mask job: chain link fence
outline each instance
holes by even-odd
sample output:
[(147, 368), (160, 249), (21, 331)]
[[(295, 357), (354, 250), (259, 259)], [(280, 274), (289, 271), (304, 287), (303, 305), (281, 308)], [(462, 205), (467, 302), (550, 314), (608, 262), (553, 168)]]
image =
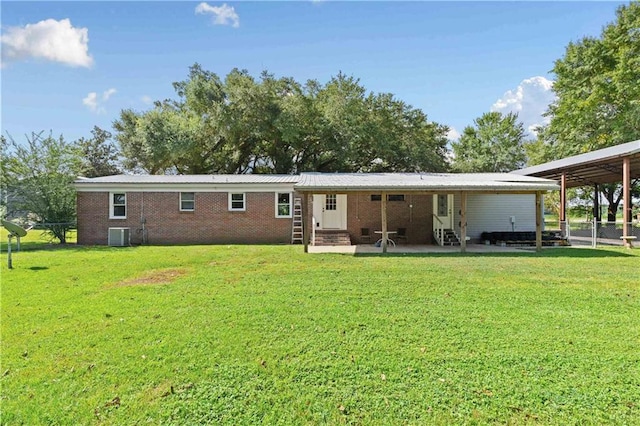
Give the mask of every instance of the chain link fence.
[[(624, 246), (625, 242), (623, 238), (625, 224), (621, 222), (613, 222), (590, 220), (573, 220), (575, 221), (557, 222), (549, 222), (545, 223), (545, 230), (556, 230), (573, 246), (590, 246), (595, 247), (599, 245)], [(633, 244), (640, 243), (640, 221), (635, 220), (626, 224), (627, 230), (626, 236), (632, 237), (626, 240)]]

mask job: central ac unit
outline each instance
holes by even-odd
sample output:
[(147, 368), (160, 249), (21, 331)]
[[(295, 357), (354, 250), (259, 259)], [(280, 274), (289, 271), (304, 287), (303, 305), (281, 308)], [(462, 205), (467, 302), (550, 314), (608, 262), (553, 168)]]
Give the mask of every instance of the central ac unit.
[(121, 247), (130, 245), (130, 228), (108, 228), (108, 246), (117, 246)]

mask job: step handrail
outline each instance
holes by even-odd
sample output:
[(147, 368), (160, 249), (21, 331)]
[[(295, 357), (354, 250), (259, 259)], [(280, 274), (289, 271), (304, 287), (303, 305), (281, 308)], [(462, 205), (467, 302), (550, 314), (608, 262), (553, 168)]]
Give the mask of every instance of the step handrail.
[[(436, 239), (440, 246), (444, 246), (444, 224), (436, 214), (432, 214), (433, 218), (437, 221), (436, 229), (434, 230), (434, 235)], [(438, 231), (437, 234), (435, 231)]]

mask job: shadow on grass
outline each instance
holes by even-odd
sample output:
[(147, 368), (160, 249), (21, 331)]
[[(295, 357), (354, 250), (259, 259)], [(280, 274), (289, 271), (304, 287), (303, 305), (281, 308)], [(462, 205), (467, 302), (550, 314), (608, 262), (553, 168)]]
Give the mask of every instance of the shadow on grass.
[[(23, 242), (21, 245), (20, 251), (17, 250), (15, 243), (12, 246), (12, 253), (42, 251), (63, 251), (74, 252), (91, 250), (94, 251), (103, 251), (129, 249), (135, 248), (136, 246), (121, 247), (99, 246), (86, 246), (78, 245), (75, 243), (68, 243), (62, 244), (58, 243), (38, 242)], [(0, 253), (7, 253), (7, 246), (4, 241), (0, 246)]]
[[(214, 248), (255, 247), (290, 247), (293, 245), (287, 243), (277, 244), (244, 244), (222, 243), (202, 244), (204, 243), (192, 244), (148, 244), (144, 245), (136, 244), (125, 246), (91, 245), (79, 245), (75, 243), (66, 243), (64, 244), (39, 241), (37, 242), (22, 242), (20, 251), (18, 251), (14, 242), (12, 246), (12, 253), (23, 251), (27, 252), (40, 251), (65, 251), (69, 252), (104, 251), (110, 252), (115, 251), (120, 251), (135, 250), (139, 248), (148, 247), (185, 248), (201, 246), (206, 246)], [(7, 253), (7, 244), (3, 240), (0, 244), (0, 254)]]
[[(640, 257), (640, 249), (629, 250), (621, 248), (601, 249), (568, 247), (561, 248), (547, 248), (538, 253), (533, 249), (529, 250), (523, 249), (519, 252), (487, 252), (483, 253), (473, 252), (461, 253), (456, 251), (444, 252), (403, 253), (399, 252), (377, 253), (358, 252), (354, 253), (324, 253), (326, 254), (359, 257), (438, 258), (461, 257), (486, 257), (507, 258), (530, 257), (553, 258), (581, 258)], [(64, 244), (43, 242), (27, 242), (21, 244), (21, 251), (52, 251), (81, 252), (93, 251), (98, 252), (124, 251), (135, 250), (140, 247), (146, 247), (137, 245), (121, 247), (115, 247), (103, 245), (78, 245), (74, 243), (68, 243)], [(223, 244), (210, 244), (212, 248), (245, 246), (258, 247), (291, 246), (288, 244), (267, 244), (245, 245)], [(156, 247), (192, 247), (196, 245), (152, 245)], [(2, 243), (0, 247), (0, 253), (5, 254), (7, 250), (6, 243)], [(315, 256), (321, 253), (314, 253), (310, 256)], [(16, 250), (14, 244), (12, 251)]]
[(458, 252), (442, 253), (363, 253), (348, 254), (351, 256), (358, 257), (391, 257), (406, 258), (410, 257), (421, 258), (438, 258), (461, 257), (489, 257), (504, 258), (521, 257), (560, 258), (583, 258), (638, 257), (638, 255), (631, 252), (624, 252), (620, 249), (616, 250), (590, 249), (582, 248), (578, 249), (574, 248), (557, 248), (540, 251), (540, 252), (523, 250), (522, 252), (508, 252), (500, 253), (496, 252), (478, 253), (462, 253)]
[(45, 266), (33, 266), (28, 268), (29, 269), (33, 271), (37, 271), (48, 270), (49, 268)]

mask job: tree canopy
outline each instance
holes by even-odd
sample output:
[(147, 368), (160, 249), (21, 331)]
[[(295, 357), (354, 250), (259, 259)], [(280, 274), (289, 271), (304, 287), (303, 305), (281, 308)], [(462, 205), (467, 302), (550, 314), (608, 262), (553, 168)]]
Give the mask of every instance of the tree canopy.
[(579, 41), (569, 43), (563, 57), (557, 60), (553, 69), (556, 79), (553, 89), (557, 96), (557, 101), (550, 105), (547, 115), (551, 118), (550, 124), (542, 133), (550, 153), (550, 157), (555, 159), (578, 154), (627, 142), (640, 138), (640, 53), (640, 3), (633, 2), (617, 8), (616, 21), (604, 27), (600, 38), (586, 37)]
[(499, 112), (489, 112), (474, 120), (474, 126), (466, 126), (458, 142), (452, 143), (454, 157), (452, 161), (454, 170), (461, 172), (507, 172), (522, 167), (525, 162), (525, 151), (523, 145), (525, 134), (523, 123), (518, 122), (518, 115), (513, 113), (504, 115)]
[(87, 139), (83, 138), (78, 139), (75, 143), (81, 153), (83, 173), (84, 177), (90, 178), (118, 174), (120, 171), (118, 164), (119, 156), (117, 148), (111, 140), (112, 135), (109, 131), (104, 130), (97, 126), (94, 126), (91, 137)]
[[(632, 2), (617, 8), (616, 20), (603, 28), (600, 37), (586, 37), (567, 46), (564, 56), (556, 61), (553, 70), (557, 78), (553, 88), (558, 98), (549, 108), (546, 114), (550, 119), (550, 124), (541, 130), (538, 141), (528, 147), (531, 164), (536, 164), (640, 139), (640, 61), (640, 3)], [(607, 184), (600, 187), (609, 204), (608, 221), (615, 221), (617, 208), (623, 196), (619, 185)]]
[(114, 124), (115, 137), (121, 146), (125, 168), (154, 174), (171, 173), (193, 174), (208, 173), (297, 173), (305, 171), (341, 172), (394, 171), (444, 171), (447, 166), (445, 159), (448, 127), (428, 120), (425, 113), (397, 99), (390, 93), (368, 93), (356, 78), (340, 73), (324, 85), (313, 79), (301, 84), (290, 78), (278, 78), (264, 71), (257, 80), (245, 70), (234, 69), (223, 79), (195, 64), (190, 69), (188, 79), (172, 84), (179, 99), (159, 101), (148, 111), (123, 110)]
[(45, 227), (48, 232), (62, 243), (66, 243), (66, 232), (75, 225), (76, 211), (76, 193), (72, 184), (78, 175), (82, 174), (82, 157), (76, 144), (66, 142), (62, 136), (55, 138), (51, 135), (43, 137), (42, 132), (26, 138), (26, 143), (19, 144), (11, 138), (2, 160), (3, 186), (12, 200), (12, 208), (35, 216), (34, 219)]

